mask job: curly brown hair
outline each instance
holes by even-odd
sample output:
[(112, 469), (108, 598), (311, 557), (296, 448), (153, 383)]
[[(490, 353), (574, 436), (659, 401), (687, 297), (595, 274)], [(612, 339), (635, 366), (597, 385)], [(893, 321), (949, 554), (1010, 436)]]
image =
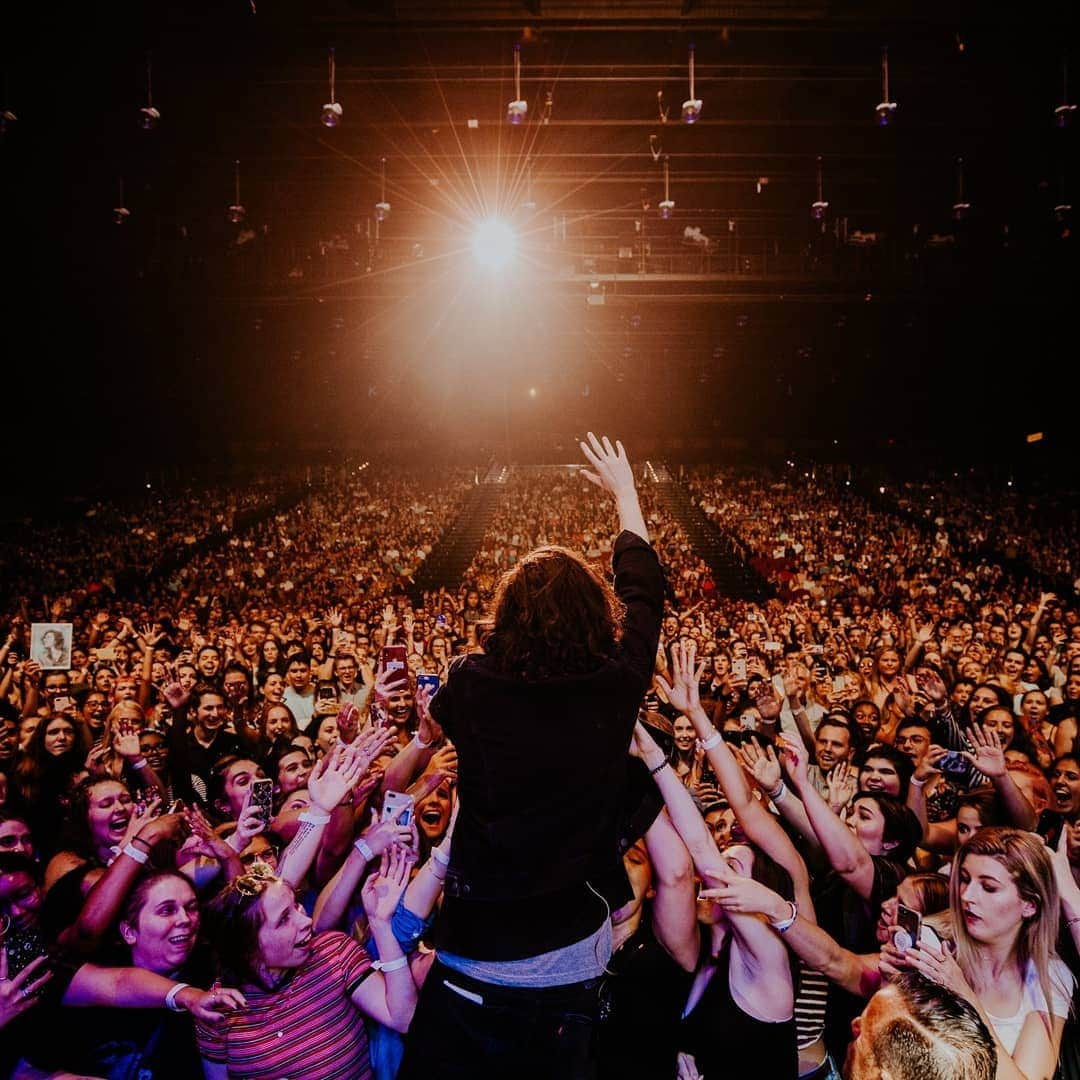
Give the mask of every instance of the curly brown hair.
[(624, 608), (609, 582), (572, 550), (557, 546), (543, 546), (531, 552), (501, 578), (494, 597), (494, 625), (484, 641), (484, 647), (501, 672), (531, 681), (592, 672), (612, 656), (619, 637)]

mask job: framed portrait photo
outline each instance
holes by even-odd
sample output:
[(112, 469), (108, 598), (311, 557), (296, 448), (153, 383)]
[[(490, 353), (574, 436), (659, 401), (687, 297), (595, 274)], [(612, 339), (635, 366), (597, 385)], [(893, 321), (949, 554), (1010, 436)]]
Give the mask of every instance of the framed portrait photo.
[(71, 654), (73, 635), (73, 623), (34, 623), (31, 627), (31, 643), (30, 658), (40, 664), (42, 670), (68, 670), (71, 665)]

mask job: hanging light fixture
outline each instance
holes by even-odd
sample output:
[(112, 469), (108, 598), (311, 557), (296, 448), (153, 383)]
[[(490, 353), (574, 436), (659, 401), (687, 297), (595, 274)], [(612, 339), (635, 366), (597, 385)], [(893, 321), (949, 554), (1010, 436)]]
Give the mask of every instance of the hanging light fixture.
[(675, 207), (675, 203), (670, 197), (670, 187), (669, 158), (666, 154), (663, 161), (664, 179), (664, 198), (658, 205), (661, 220), (669, 220)]
[(819, 154), (816, 159), (817, 189), (817, 197), (815, 202), (811, 206), (811, 215), (813, 220), (818, 221), (822, 221), (826, 214), (829, 204), (823, 197), (823, 158)]
[(130, 212), (125, 203), (123, 178), (121, 177), (119, 183), (119, 201), (117, 206), (112, 209), (112, 216), (114, 224), (120, 226), (126, 223), (130, 216)]
[(384, 222), (391, 212), (391, 204), (387, 201), (386, 192), (386, 159), (384, 156), (381, 160), (381, 196), (380, 201), (375, 204), (375, 220), (379, 223)]
[(519, 125), (527, 117), (528, 103), (522, 99), (521, 88), (521, 67), (520, 44), (515, 44), (514, 52), (515, 99), (508, 103), (507, 110), (507, 120), (510, 124)]
[(531, 213), (536, 210), (536, 203), (533, 194), (533, 167), (531, 157), (527, 157), (525, 166), (526, 172), (526, 196), (525, 200), (521, 205), (521, 209)]
[(0, 111), (0, 135), (6, 134), (10, 125), (17, 122), (17, 116), (11, 109), (3, 108)]
[(234, 161), (234, 203), (227, 208), (227, 216), (229, 221), (234, 224), (239, 224), (246, 218), (246, 208), (240, 203), (240, 163), (238, 159)]
[(140, 128), (145, 131), (153, 131), (161, 117), (159, 111), (154, 107), (152, 99), (152, 64), (151, 55), (148, 51), (146, 61), (146, 105), (139, 109), (138, 120)]
[(1063, 235), (1067, 235), (1071, 226), (1072, 206), (1067, 200), (1065, 176), (1062, 172), (1059, 182), (1059, 198), (1058, 203), (1053, 209), (1055, 220)]
[(1069, 104), (1068, 81), (1068, 62), (1066, 55), (1062, 62), (1062, 79), (1063, 83), (1062, 98), (1062, 103), (1054, 109), (1056, 125), (1060, 128), (1065, 128), (1070, 125), (1075, 115), (1077, 108), (1076, 104)]
[(336, 64), (335, 50), (332, 46), (329, 50), (329, 102), (323, 105), (320, 119), (322, 124), (329, 128), (336, 127), (342, 118), (343, 112), (342, 106), (336, 101), (335, 92)]
[(897, 107), (896, 103), (891, 101), (889, 95), (888, 47), (883, 45), (881, 59), (882, 83), (882, 97), (880, 102), (876, 107), (876, 119), (879, 126), (888, 126)]
[(689, 47), (689, 83), (690, 97), (682, 104), (682, 121), (689, 124), (695, 123), (700, 117), (703, 102), (695, 97), (695, 46), (691, 43)]
[(970, 212), (972, 206), (965, 200), (964, 187), (964, 165), (962, 157), (957, 157), (957, 199), (952, 208), (952, 217), (959, 222), (965, 220)]

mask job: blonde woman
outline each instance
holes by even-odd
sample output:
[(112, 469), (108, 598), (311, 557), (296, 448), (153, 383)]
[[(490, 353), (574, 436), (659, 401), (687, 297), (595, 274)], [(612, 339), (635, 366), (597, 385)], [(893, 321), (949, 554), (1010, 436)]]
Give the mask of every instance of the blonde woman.
[(922, 944), (902, 953), (889, 944), (882, 949), (881, 967), (885, 975), (899, 968), (913, 968), (973, 1004), (995, 1038), (998, 1057), (997, 1080), (1043, 1080), (1054, 1074), (1074, 984), (1073, 976), (1056, 954), (1060, 898), (1050, 853), (1038, 835), (1011, 828), (993, 827), (979, 830), (959, 850), (950, 884), (950, 906), (956, 954)]

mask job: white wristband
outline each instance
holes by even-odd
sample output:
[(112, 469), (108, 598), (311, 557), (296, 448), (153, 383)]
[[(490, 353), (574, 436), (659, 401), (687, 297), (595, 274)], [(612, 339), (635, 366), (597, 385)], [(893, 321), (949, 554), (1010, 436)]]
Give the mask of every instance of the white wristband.
[(408, 964), (408, 960), (406, 956), (402, 956), (390, 961), (372, 961), (372, 967), (376, 970), (385, 973), (396, 971), (405, 968)]
[(324, 825), (330, 822), (331, 818), (331, 814), (323, 814), (309, 810), (303, 812), (298, 815), (298, 820), (304, 823), (316, 825)]
[(928, 781), (926, 779), (922, 779), (912, 776), (910, 779), (910, 784), (920, 788), (925, 786)]
[(131, 767), (136, 770), (140, 770), (147, 767), (148, 763), (147, 759), (144, 757), (131, 762)]
[(149, 859), (148, 853), (140, 850), (129, 842), (122, 848), (121, 853), (132, 859), (141, 865), (145, 865)]
[(767, 793), (770, 800), (776, 803), (782, 800), (787, 795), (787, 786), (785, 782), (781, 780), (779, 787), (772, 792)]
[(180, 992), (189, 987), (190, 984), (181, 982), (173, 985), (166, 995), (165, 1002), (165, 1006), (170, 1010), (176, 1012), (184, 1012), (184, 1008), (176, 1003), (176, 998)]
[(248, 846), (239, 842), (241, 838), (238, 830), (234, 830), (224, 841), (235, 853), (240, 854)]
[(372, 862), (375, 858), (375, 854), (362, 836), (354, 842), (354, 848), (368, 863)]
[(794, 901), (786, 901), (790, 904), (791, 913), (789, 918), (783, 919), (777, 922), (770, 922), (771, 927), (780, 934), (786, 933), (796, 921), (798, 917), (798, 904)]
[(722, 735), (718, 730), (714, 730), (712, 734), (703, 740), (699, 740), (699, 745), (702, 750), (707, 751), (717, 746), (723, 740)]
[(418, 732), (413, 736), (413, 741), (419, 749), (426, 749), (431, 747), (432, 743), (423, 741), (420, 737)]
[(450, 856), (446, 854), (438, 847), (431, 848), (431, 858), (445, 867), (448, 867), (450, 863)]

